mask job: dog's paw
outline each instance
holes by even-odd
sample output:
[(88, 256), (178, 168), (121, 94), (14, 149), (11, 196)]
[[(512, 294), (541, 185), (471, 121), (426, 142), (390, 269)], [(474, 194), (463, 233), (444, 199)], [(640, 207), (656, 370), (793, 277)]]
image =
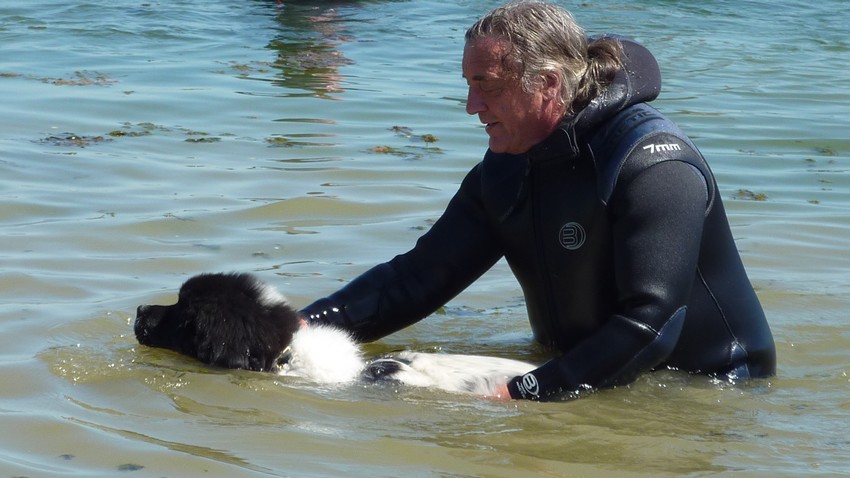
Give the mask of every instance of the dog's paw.
[(365, 368), (362, 374), (363, 378), (370, 381), (376, 381), (395, 380), (397, 375), (408, 367), (408, 364), (401, 360), (393, 358), (383, 358), (370, 362)]

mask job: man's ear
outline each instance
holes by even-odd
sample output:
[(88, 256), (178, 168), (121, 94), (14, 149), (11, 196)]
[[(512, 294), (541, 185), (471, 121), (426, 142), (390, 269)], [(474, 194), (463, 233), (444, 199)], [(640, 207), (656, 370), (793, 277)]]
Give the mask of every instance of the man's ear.
[(559, 100), (561, 93), (561, 77), (554, 72), (550, 71), (543, 74), (543, 95), (545, 100)]

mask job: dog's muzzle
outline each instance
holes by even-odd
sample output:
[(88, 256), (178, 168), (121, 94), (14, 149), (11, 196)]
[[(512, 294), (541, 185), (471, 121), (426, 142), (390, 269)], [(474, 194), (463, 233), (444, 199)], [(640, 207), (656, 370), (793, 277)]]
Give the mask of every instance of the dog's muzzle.
[(152, 306), (148, 305), (141, 305), (137, 307), (136, 318), (134, 324), (134, 332), (139, 343), (146, 345), (150, 344), (149, 338), (150, 334), (150, 329), (156, 324), (151, 324), (148, 317)]

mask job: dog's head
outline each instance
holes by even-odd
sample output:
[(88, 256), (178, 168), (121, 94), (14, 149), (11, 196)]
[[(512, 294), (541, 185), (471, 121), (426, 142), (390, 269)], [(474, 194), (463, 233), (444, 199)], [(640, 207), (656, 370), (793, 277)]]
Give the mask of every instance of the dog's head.
[(261, 371), (268, 371), (275, 368), (277, 360), (289, 344), (300, 325), (298, 314), (276, 290), (248, 274), (202, 274), (189, 279), (181, 286), (177, 303), (172, 305), (142, 305), (138, 307), (134, 328), (138, 342), (144, 345), (169, 349), (198, 359), (208, 364), (224, 367)]

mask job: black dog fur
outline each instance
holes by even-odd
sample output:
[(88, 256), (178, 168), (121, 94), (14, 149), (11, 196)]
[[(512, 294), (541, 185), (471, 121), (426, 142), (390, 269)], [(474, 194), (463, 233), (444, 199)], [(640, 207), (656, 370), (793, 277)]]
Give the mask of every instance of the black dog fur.
[(205, 363), (221, 367), (259, 371), (272, 371), (281, 355), (300, 326), (298, 314), (281, 296), (249, 274), (232, 273), (228, 274), (202, 274), (188, 279), (180, 289), (178, 303), (171, 305), (142, 305), (138, 307), (134, 330), (140, 344), (163, 348), (196, 358)]

